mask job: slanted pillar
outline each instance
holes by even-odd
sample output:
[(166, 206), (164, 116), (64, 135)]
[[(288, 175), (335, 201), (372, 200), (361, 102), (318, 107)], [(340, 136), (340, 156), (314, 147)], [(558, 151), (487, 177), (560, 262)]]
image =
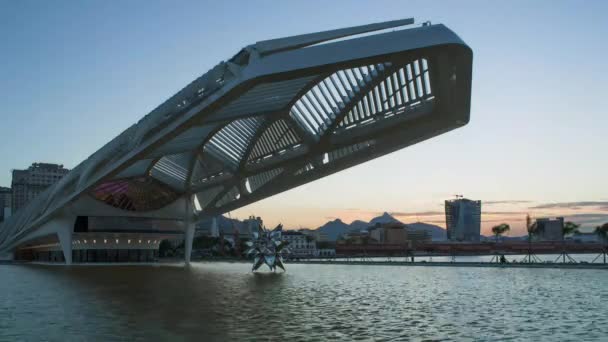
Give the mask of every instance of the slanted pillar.
[(195, 230), (195, 223), (190, 220), (189, 220), (185, 222), (184, 240), (185, 252), (184, 258), (185, 256), (185, 262), (187, 265), (190, 264), (191, 259), (191, 255)]
[(193, 196), (187, 196), (186, 201), (184, 217), (184, 257), (186, 265), (189, 265), (191, 260), (191, 255), (192, 249), (195, 230), (195, 226), (193, 208)]
[(211, 234), (209, 234), (213, 237), (219, 237), (219, 231), (217, 223), (217, 218), (215, 215), (212, 219), (211, 228)]
[(62, 251), (64, 256), (65, 264), (70, 266), (72, 263), (72, 240), (73, 226), (66, 223), (69, 222), (61, 222), (65, 220), (59, 220), (57, 230), (57, 234)]

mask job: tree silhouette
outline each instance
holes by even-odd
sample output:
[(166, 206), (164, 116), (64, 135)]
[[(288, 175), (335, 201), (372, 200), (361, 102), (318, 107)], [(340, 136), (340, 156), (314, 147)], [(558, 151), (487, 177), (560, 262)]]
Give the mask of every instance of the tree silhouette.
[(562, 244), (563, 250), (556, 260), (557, 261), (561, 256), (563, 264), (564, 263), (566, 263), (566, 258), (568, 258), (570, 263), (571, 262), (576, 262), (574, 259), (567, 254), (565, 246), (565, 236), (570, 235), (578, 232), (579, 225), (569, 221), (568, 221), (566, 222), (565, 222), (562, 228)]
[(608, 246), (607, 248), (606, 243), (608, 240), (608, 223), (604, 223), (604, 224), (595, 228), (595, 233), (597, 234), (600, 241), (603, 242), (604, 246), (602, 253), (597, 256), (592, 262), (595, 262), (599, 257), (603, 256), (603, 260), (605, 265), (607, 261), (608, 251)]
[(532, 220), (529, 214), (527, 214), (526, 219), (526, 227), (528, 238), (528, 253), (526, 257), (525, 256), (524, 261), (531, 263), (535, 261), (540, 261), (532, 252), (532, 236), (538, 232), (538, 226), (537, 222), (532, 222)]
[(568, 221), (564, 223), (562, 230), (562, 238), (564, 239), (567, 235), (571, 235), (577, 232), (580, 225), (574, 223), (569, 221)]
[(608, 223), (604, 223), (603, 225), (599, 226), (596, 227), (594, 232), (598, 237), (600, 240), (600, 241), (605, 243), (608, 238)]
[(492, 232), (495, 236), (497, 242), (499, 237), (499, 236), (507, 232), (508, 231), (510, 231), (510, 227), (507, 223), (503, 223), (492, 227)]

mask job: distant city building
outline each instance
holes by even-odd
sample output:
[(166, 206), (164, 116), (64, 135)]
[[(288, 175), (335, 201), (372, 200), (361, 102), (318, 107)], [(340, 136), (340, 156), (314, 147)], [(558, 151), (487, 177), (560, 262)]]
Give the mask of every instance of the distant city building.
[(288, 248), (290, 249), (292, 257), (313, 257), (318, 256), (316, 245), (316, 241), (312, 237), (305, 234), (301, 232), (295, 231), (283, 231), (282, 236), (283, 240), (285, 240), (289, 242)]
[(407, 233), (407, 237), (408, 241), (415, 245), (425, 243), (429, 243), (433, 240), (432, 239), (431, 233), (425, 230), (412, 228), (407, 225), (405, 227)]
[(321, 257), (334, 257), (336, 256), (336, 252), (335, 248), (322, 248), (318, 249), (318, 256)]
[(329, 241), (329, 239), (326, 233), (324, 233), (320, 230), (306, 229), (299, 229), (299, 232), (312, 237), (316, 242), (324, 242)]
[(258, 232), (258, 231), (260, 227), (264, 227), (263, 220), (259, 217), (258, 217), (251, 215), (249, 218), (243, 221), (246, 238), (251, 238), (251, 234), (254, 232)]
[(12, 192), (10, 188), (2, 187), (0, 187), (0, 222), (2, 222), (6, 219), (11, 216), (12, 198)]
[(350, 231), (340, 236), (336, 242), (336, 244), (347, 245), (359, 245), (378, 244), (377, 240), (370, 236), (370, 232), (366, 230), (358, 231)]
[(393, 245), (405, 245), (412, 246), (418, 244), (431, 242), (431, 236), (429, 232), (418, 229), (414, 229), (405, 224), (398, 222), (387, 222), (385, 223), (377, 223), (372, 227), (369, 228), (370, 239), (369, 242), (373, 243)]
[(536, 225), (535, 238), (539, 241), (558, 241), (564, 239), (562, 234), (564, 223), (564, 217), (557, 217), (555, 218), (540, 218), (536, 220)]
[(476, 201), (463, 198), (457, 198), (459, 199), (445, 201), (445, 208), (447, 235), (448, 240), (455, 241), (461, 241), (480, 242), (481, 211), (481, 201)]
[(376, 223), (376, 225), (369, 230), (371, 238), (381, 244), (403, 245), (407, 244), (408, 240), (407, 232), (404, 224), (400, 223), (383, 223), (385, 224)]
[(592, 232), (590, 233), (575, 232), (571, 239), (575, 241), (575, 242), (588, 243), (598, 243), (602, 242), (600, 238), (597, 234)]
[(39, 194), (49, 187), (57, 182), (70, 171), (59, 164), (39, 163), (33, 163), (28, 169), (22, 170), (12, 170), (12, 181), (11, 185), (12, 191), (12, 204), (11, 211), (14, 213), (26, 205)]

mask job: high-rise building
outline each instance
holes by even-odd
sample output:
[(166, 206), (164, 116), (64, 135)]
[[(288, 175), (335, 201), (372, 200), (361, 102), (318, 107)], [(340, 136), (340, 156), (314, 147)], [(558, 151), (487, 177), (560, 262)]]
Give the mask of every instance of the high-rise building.
[(557, 217), (555, 218), (540, 218), (536, 220), (536, 229), (534, 233), (535, 238), (540, 241), (559, 241), (563, 239), (563, 235), (564, 217)]
[(454, 200), (445, 200), (445, 208), (447, 235), (448, 240), (455, 241), (465, 241), (476, 242), (480, 241), (481, 209), (481, 201), (476, 201), (463, 198), (458, 198)]
[(12, 170), (12, 214), (27, 205), (31, 200), (50, 186), (57, 182), (70, 171), (59, 164), (39, 163), (34, 163), (25, 170)]
[(10, 188), (2, 187), (0, 187), (0, 222), (2, 222), (9, 217), (10, 217), (11, 213), (12, 192)]

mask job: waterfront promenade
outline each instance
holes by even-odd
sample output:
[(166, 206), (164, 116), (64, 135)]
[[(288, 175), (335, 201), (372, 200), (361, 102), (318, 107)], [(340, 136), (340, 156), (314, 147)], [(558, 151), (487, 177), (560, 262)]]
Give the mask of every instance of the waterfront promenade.
[(409, 253), (432, 255), (484, 255), (507, 254), (560, 254), (564, 252), (575, 254), (587, 253), (596, 254), (605, 253), (608, 249), (608, 245), (601, 243), (578, 243), (569, 241), (565, 242), (559, 241), (535, 241), (531, 243), (524, 241), (502, 242), (486, 242), (458, 243), (443, 241), (418, 244), (411, 247), (395, 244), (370, 244), (336, 245), (336, 254), (347, 256), (359, 255), (378, 256), (401, 255)]
[[(295, 260), (284, 261), (287, 266), (296, 264), (323, 265), (366, 266), (393, 266), (416, 267), (431, 267), (502, 268), (553, 269), (565, 269), (608, 270), (608, 264), (600, 262), (590, 262), (586, 261), (572, 262), (552, 262), (548, 261), (542, 262), (522, 262), (517, 260), (503, 263), (479, 260), (469, 261), (448, 261), (442, 260), (438, 261), (419, 260), (414, 262), (405, 260), (405, 258), (360, 258), (326, 258)], [(103, 267), (126, 266), (149, 266), (180, 265), (184, 261), (174, 258), (162, 259), (156, 262), (118, 263), (73, 263), (72, 266), (98, 266)], [(241, 263), (251, 265), (251, 260), (230, 258), (213, 258), (198, 260), (198, 262), (209, 263)], [(7, 265), (43, 265), (64, 267), (67, 265), (60, 263), (44, 262), (14, 261), (1, 263)]]
[(389, 261), (359, 260), (313, 259), (309, 260), (291, 261), (286, 264), (322, 264), (345, 265), (391, 266), (434, 267), (432, 266), (445, 267), (483, 267), (506, 268), (529, 268), (552, 269), (589, 269), (608, 270), (608, 264), (598, 263), (590, 263), (586, 262), (572, 263), (537, 262), (533, 263), (521, 262), (510, 262), (506, 263), (488, 262), (472, 262), (462, 261), (458, 262), (444, 261), (421, 261), (417, 262), (401, 261)]

